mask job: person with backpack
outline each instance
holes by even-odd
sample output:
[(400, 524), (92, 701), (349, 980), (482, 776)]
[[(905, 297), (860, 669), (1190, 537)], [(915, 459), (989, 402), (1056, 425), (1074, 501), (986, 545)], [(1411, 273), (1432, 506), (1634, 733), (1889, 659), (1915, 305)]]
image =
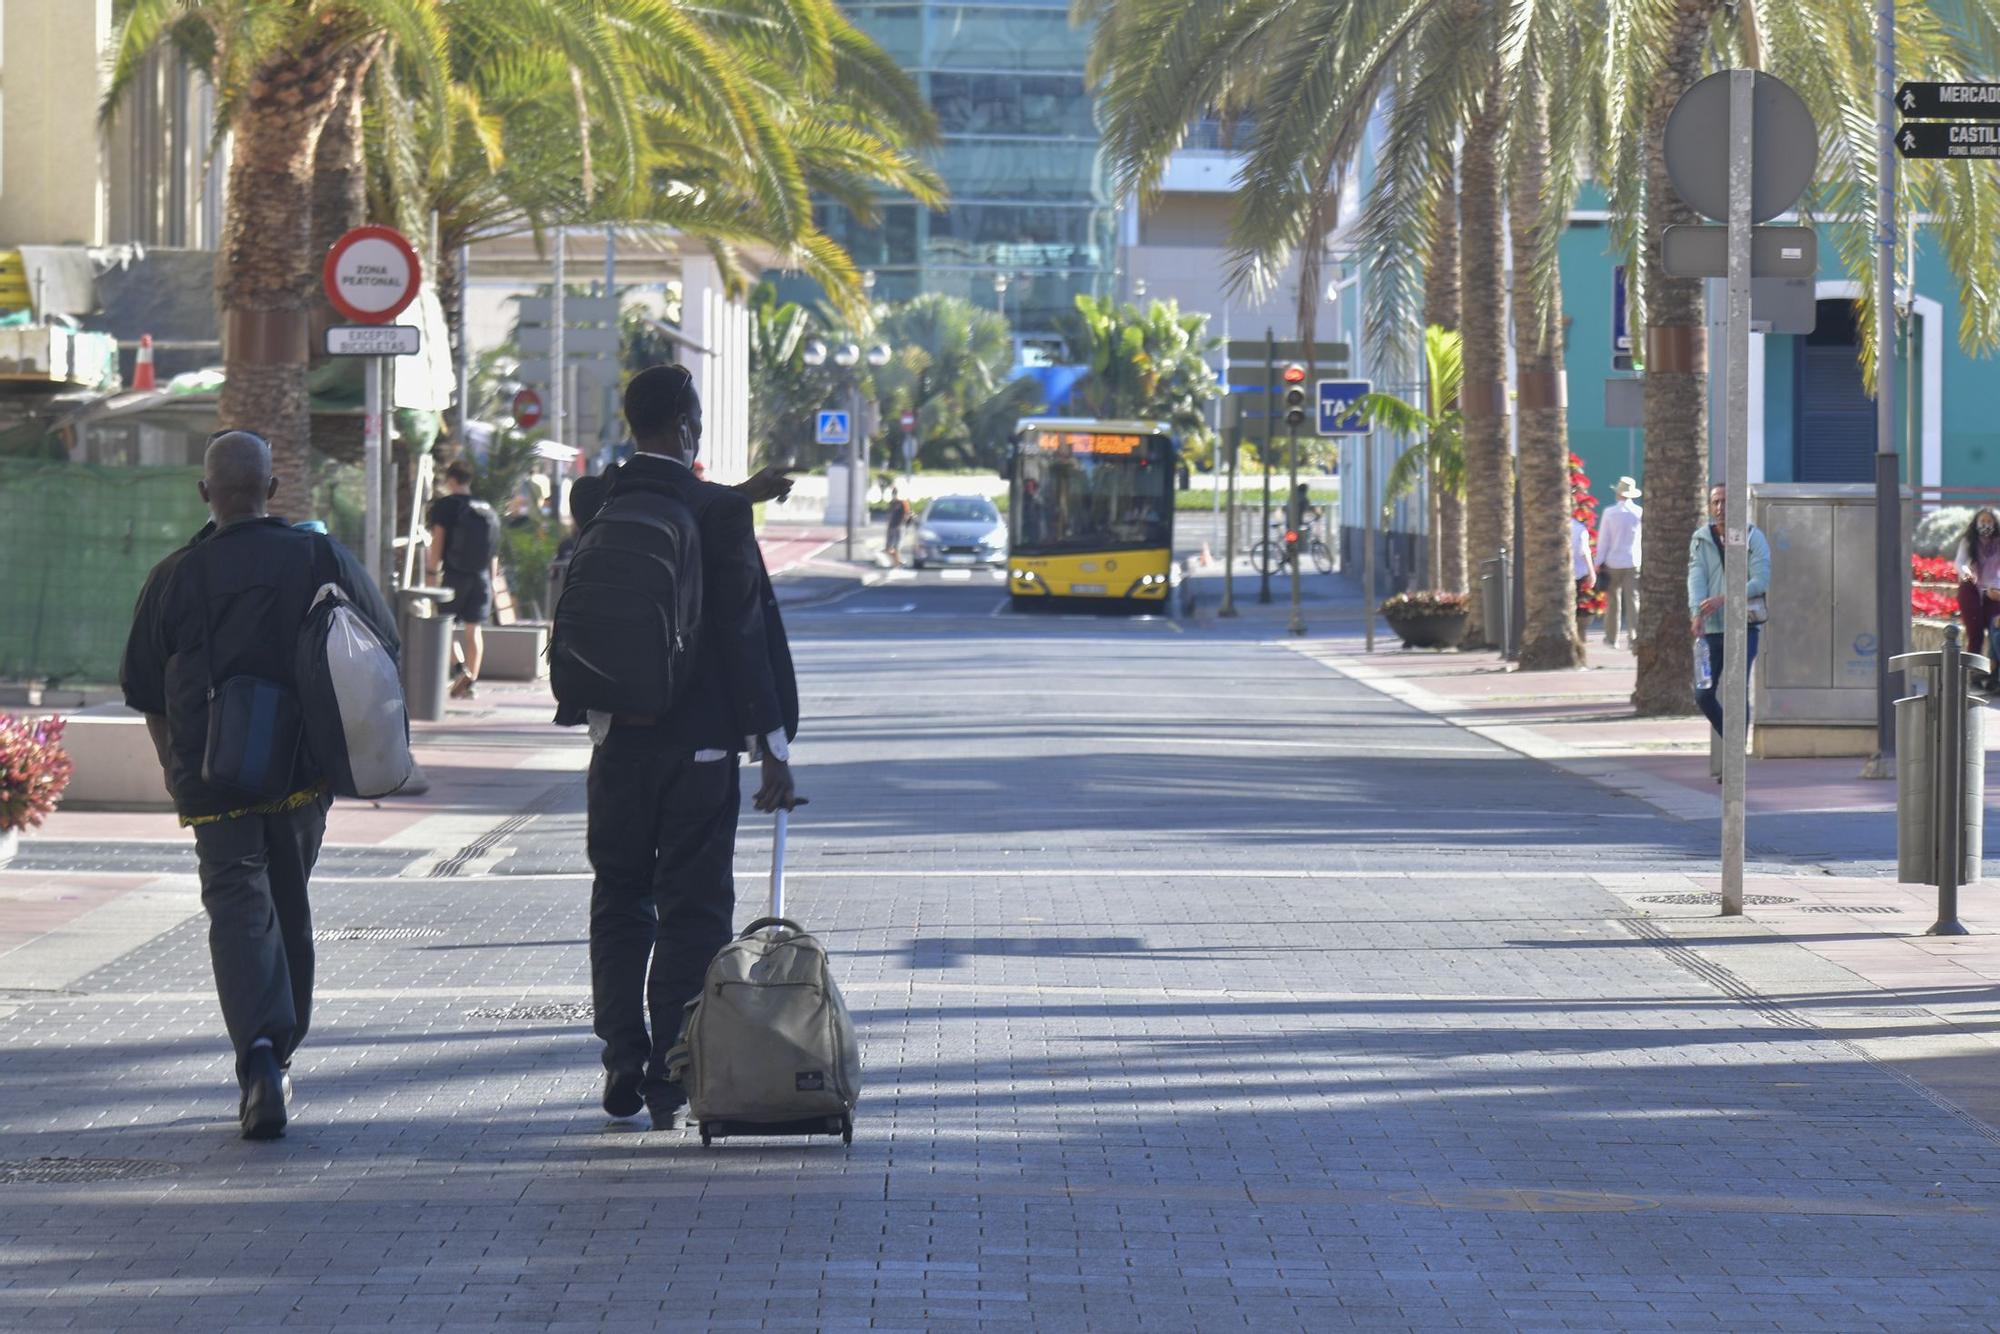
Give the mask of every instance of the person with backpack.
[(587, 783), (587, 851), (593, 870), (589, 931), (595, 1032), (603, 1043), (603, 1110), (621, 1120), (649, 1111), (655, 1128), (671, 1128), (686, 1094), (667, 1072), (666, 1055), (679, 1042), (685, 1005), (698, 994), (708, 963), (731, 938), (735, 901), (732, 868), (740, 805), (739, 756), (747, 752), (762, 765), (754, 806), (766, 813), (800, 804), (789, 766), (789, 744), (798, 729), (798, 691), (784, 628), (755, 536), (747, 491), (698, 479), (693, 472), (701, 434), (701, 407), (689, 373), (680, 366), (655, 366), (634, 376), (623, 399), (636, 453), (611, 474), (595, 512), (576, 506), (582, 526), (555, 612), (549, 666), (559, 725), (588, 725), (595, 745)]
[(309, 1026), (315, 967), (308, 889), (335, 783), (325, 762), (303, 744), (298, 674), (303, 632), (314, 617), (325, 584), (335, 584), (392, 660), (399, 649), (393, 612), (357, 560), (333, 539), (269, 515), (266, 507), (276, 491), (267, 441), (239, 429), (210, 438), (199, 488), (213, 520), (152, 569), (139, 596), (120, 673), (125, 703), (145, 717), (181, 826), (192, 828), (220, 1007), (236, 1055), (241, 1135), (258, 1141), (283, 1135), (290, 1095), (289, 1065)]
[(493, 606), (501, 528), (500, 518), (490, 503), (471, 495), (472, 467), (461, 458), (445, 468), (446, 494), (432, 502), (425, 519), (430, 533), (428, 565), (433, 578), (441, 578), (454, 597), (439, 610), (454, 617), (461, 626), (463, 659), (449, 692), (454, 699), (474, 698), (483, 658), (483, 625), (490, 617)]

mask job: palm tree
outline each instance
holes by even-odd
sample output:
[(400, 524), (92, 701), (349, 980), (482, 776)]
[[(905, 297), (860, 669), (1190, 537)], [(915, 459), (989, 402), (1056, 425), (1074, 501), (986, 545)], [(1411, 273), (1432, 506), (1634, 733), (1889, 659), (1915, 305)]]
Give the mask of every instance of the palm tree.
[[(1399, 456), (1385, 477), (1383, 501), (1384, 510), (1427, 480), (1432, 494), (1439, 499), (1462, 499), (1465, 482), (1462, 415), (1457, 405), (1463, 377), (1462, 335), (1434, 324), (1424, 330), (1426, 408), (1380, 390), (1365, 396), (1357, 404), (1358, 411), (1373, 426), (1416, 442)], [(1442, 582), (1439, 587), (1459, 591)]]
[(155, 47), (169, 40), (207, 69), (220, 97), (218, 121), (233, 134), (218, 282), (227, 376), (217, 409), (222, 427), (255, 429), (270, 440), (283, 505), (297, 505), (309, 492), (309, 411), (305, 380), (312, 303), (320, 275), (312, 222), (314, 166), (321, 133), (389, 42), (414, 87), (435, 102), (444, 87), (442, 28), (436, 6), (426, 0), (127, 0), (114, 41), (113, 69), (101, 114), (112, 116), (145, 58)]
[(1198, 460), (1212, 443), (1204, 407), (1221, 393), (1215, 374), (1206, 358), (1222, 341), (1206, 332), (1207, 316), (1202, 313), (1182, 314), (1176, 301), (1153, 301), (1144, 308), (1078, 295), (1071, 347), (1089, 373), (1073, 387), (1070, 402), (1081, 414), (1107, 418), (1139, 418), (1171, 421), (1187, 455)]
[(894, 350), (890, 364), (872, 372), (868, 389), (885, 422), (906, 408), (917, 414), (919, 447), (934, 461), (959, 465), (994, 464), (1016, 417), (1038, 405), (1040, 389), (1033, 379), (1009, 379), (1013, 358), (1012, 329), (1002, 317), (959, 297), (932, 293), (870, 313), (870, 321), (855, 337), (883, 341)]
[[(1871, 239), (1875, 186), (1873, 4), (1866, 0), (1800, 6), (1785, 0), (1605, 0), (1608, 18), (1599, 175), (1606, 187), (1615, 227), (1639, 280), (1633, 301), (1635, 328), (1643, 323), (1646, 391), (1644, 464), (1648, 501), (1634, 707), (1641, 715), (1690, 713), (1692, 665), (1684, 608), (1684, 562), (1687, 538), (1702, 520), (1701, 491), (1708, 477), (1707, 348), (1701, 281), (1669, 278), (1660, 267), (1657, 237), (1667, 225), (1698, 221), (1673, 190), (1664, 162), (1664, 124), (1680, 94), (1710, 70), (1735, 62), (1768, 69), (1800, 91), (1822, 134), (1819, 182), (1802, 204), (1802, 216), (1832, 238), (1846, 270), (1870, 294), (1875, 257)], [(1904, 201), (1931, 216), (1959, 289), (1961, 343), (1975, 353), (2000, 346), (2000, 257), (1992, 245), (1995, 217), (1990, 174), (1977, 162), (1903, 163)], [(1901, 77), (1950, 81), (1980, 78), (2000, 46), (2000, 5), (1992, 0), (1926, 0), (1898, 5), (1898, 66)], [(1864, 372), (1873, 374), (1871, 297), (1861, 300)]]

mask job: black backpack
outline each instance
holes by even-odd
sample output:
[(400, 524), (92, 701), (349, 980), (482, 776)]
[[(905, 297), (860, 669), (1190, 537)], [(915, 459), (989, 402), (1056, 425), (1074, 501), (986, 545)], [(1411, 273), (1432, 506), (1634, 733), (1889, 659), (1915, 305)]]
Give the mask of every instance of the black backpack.
[(554, 612), (549, 654), (551, 687), (558, 703), (567, 708), (659, 716), (667, 713), (693, 675), (696, 638), (701, 624), (703, 585), (701, 540), (696, 515), (671, 490), (622, 480), (578, 537)]
[(447, 537), (444, 565), (449, 572), (456, 574), (477, 574), (486, 572), (498, 549), (500, 534), (500, 520), (491, 504), (481, 499), (469, 498), (467, 504), (461, 508)]

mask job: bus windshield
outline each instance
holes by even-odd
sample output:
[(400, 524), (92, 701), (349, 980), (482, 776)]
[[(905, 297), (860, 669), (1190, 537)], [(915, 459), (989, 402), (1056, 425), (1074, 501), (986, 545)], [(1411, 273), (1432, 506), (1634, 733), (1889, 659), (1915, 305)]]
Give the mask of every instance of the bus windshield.
[(1049, 429), (1027, 431), (1019, 442), (1010, 516), (1012, 542), (1016, 551), (1076, 551), (1162, 547), (1170, 544), (1174, 478), (1171, 442), (1164, 436)]

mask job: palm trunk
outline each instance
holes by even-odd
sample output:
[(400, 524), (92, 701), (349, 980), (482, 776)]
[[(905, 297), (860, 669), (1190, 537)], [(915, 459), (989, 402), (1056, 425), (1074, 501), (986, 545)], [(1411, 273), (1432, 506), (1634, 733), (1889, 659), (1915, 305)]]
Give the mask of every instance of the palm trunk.
[(1538, 302), (1531, 275), (1556, 260), (1548, 251), (1560, 235), (1542, 225), (1552, 209), (1566, 210), (1567, 201), (1545, 200), (1548, 181), (1548, 116), (1545, 90), (1535, 83), (1524, 94), (1533, 100), (1519, 124), (1528, 141), (1515, 149), (1511, 220), (1515, 274), (1518, 460), (1521, 483), (1522, 574), (1525, 605), (1519, 660), (1522, 670), (1565, 670), (1583, 665), (1585, 652), (1576, 624), (1576, 593), (1570, 549), (1571, 513), (1561, 339), (1561, 287), (1557, 278), (1544, 302)]
[(1683, 0), (1670, 36), (1670, 53), (1648, 114), (1646, 216), (1642, 237), (1645, 328), (1644, 480), (1647, 496), (1642, 538), (1641, 594), (1633, 707), (1639, 715), (1675, 715), (1692, 713), (1692, 651), (1686, 607), (1687, 543), (1701, 519), (1701, 488), (1708, 472), (1707, 350), (1702, 281), (1670, 278), (1661, 267), (1658, 238), (1665, 226), (1698, 221), (1676, 193), (1667, 174), (1663, 148), (1665, 122), (1678, 96), (1699, 77), (1709, 30), (1720, 0)]
[(311, 250), (313, 167), (318, 139), (344, 85), (343, 51), (323, 37), (272, 59), (255, 72), (235, 118), (218, 294), (224, 322), (226, 379), (217, 408), (223, 428), (255, 430), (271, 442), (278, 512), (304, 518), (310, 509), (310, 427), (306, 375), (311, 304), (321, 265)]
[[(1496, 559), (1513, 537), (1512, 473), (1506, 439), (1503, 324), (1504, 280), (1501, 240), (1501, 201), (1498, 147), (1506, 118), (1497, 65), (1466, 135), (1461, 166), (1460, 211), (1464, 385), (1461, 392), (1467, 500), (1465, 506), (1468, 574), (1477, 576), (1479, 562)], [(1483, 598), (1471, 599), (1467, 643), (1499, 643), (1500, 627), (1485, 625)]]
[[(1445, 184), (1437, 202), (1425, 272), (1424, 318), (1426, 326), (1458, 331), (1460, 319), (1459, 241), (1456, 191), (1452, 188), (1456, 162), (1449, 148), (1439, 156), (1438, 170)], [(1440, 485), (1434, 471), (1429, 486), (1429, 515), (1432, 547), (1431, 572), (1433, 587), (1458, 593), (1466, 588), (1463, 496)], [(1430, 402), (1427, 410), (1434, 416), (1452, 405)]]

